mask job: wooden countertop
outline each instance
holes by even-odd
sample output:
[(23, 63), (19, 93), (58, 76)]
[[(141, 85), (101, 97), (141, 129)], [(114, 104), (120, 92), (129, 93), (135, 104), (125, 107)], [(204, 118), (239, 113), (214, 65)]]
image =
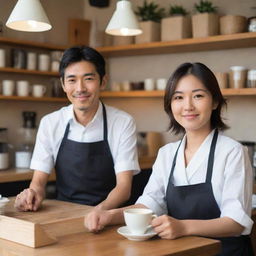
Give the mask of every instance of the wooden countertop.
[[(32, 248), (17, 243), (2, 239), (0, 239), (0, 252), (1, 256), (50, 256), (99, 256), (107, 256), (111, 255), (120, 256), (139, 256), (143, 255), (152, 256), (162, 256), (166, 255), (185, 256), (197, 255), (198, 256), (212, 256), (217, 254), (220, 249), (220, 242), (216, 240), (199, 237), (186, 237), (174, 240), (166, 240), (156, 237), (146, 241), (140, 242), (131, 241), (118, 234), (117, 231), (118, 226), (112, 226), (97, 234), (90, 233), (85, 231), (83, 232), (58, 237), (58, 241), (57, 243), (38, 248)], [(34, 214), (30, 212), (29, 215)], [(64, 225), (68, 228), (67, 224)]]
[(34, 249), (5, 240), (0, 239), (0, 248), (1, 256), (46, 256), (82, 256), (108, 256), (112, 255), (119, 256), (140, 256), (144, 255), (151, 256), (164, 256), (168, 255), (183, 256), (189, 256), (193, 255), (202, 256), (212, 256), (217, 254), (220, 250), (220, 242), (216, 240), (199, 237), (187, 237), (174, 240), (165, 240), (157, 238), (141, 242), (130, 241), (120, 235), (116, 232), (117, 226), (109, 228), (99, 234), (85, 233), (87, 232), (65, 236), (60, 239), (57, 244), (50, 245), (43, 247)]
[[(11, 169), (5, 170), (1, 170), (0, 173), (0, 183), (13, 182), (18, 181), (22, 181), (31, 180), (33, 175), (33, 171), (28, 169), (17, 169), (13, 168)], [(144, 156), (139, 158), (139, 162), (141, 169), (150, 169), (152, 166), (154, 162), (156, 157), (154, 156)], [(49, 181), (55, 181), (56, 177), (55, 173), (53, 172), (52, 172), (49, 178)]]

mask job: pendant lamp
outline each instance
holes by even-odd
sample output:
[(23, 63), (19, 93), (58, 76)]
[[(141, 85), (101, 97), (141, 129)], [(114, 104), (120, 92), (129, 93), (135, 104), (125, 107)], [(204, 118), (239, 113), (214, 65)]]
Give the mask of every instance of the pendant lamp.
[(18, 1), (6, 23), (6, 26), (12, 29), (20, 31), (35, 32), (40, 32), (50, 30), (52, 27), (46, 14), (40, 2), (40, 0), (18, 0)]
[(117, 2), (116, 9), (105, 31), (108, 35), (109, 34), (117, 36), (131, 36), (138, 35), (142, 33), (142, 31), (139, 27), (139, 25), (135, 15), (132, 9), (132, 6), (130, 1), (126, 0), (122, 0)]

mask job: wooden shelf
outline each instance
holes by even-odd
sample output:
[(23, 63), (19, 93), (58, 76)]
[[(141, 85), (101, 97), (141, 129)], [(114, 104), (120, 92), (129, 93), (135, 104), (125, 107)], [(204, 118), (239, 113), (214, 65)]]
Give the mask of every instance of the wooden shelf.
[[(134, 98), (141, 97), (145, 98), (156, 97), (163, 97), (164, 95), (164, 91), (146, 91), (140, 90), (142, 91), (105, 91), (101, 93), (101, 97), (104, 98)], [(256, 95), (256, 88), (242, 88), (240, 89), (222, 89), (222, 92), (224, 96), (252, 96)]]
[(54, 72), (48, 71), (49, 72), (44, 71), (34, 70), (20, 69), (8, 67), (4, 68), (0, 68), (0, 72), (13, 73), (21, 74), (26, 75), (32, 75), (49, 76), (54, 76), (59, 77), (59, 73), (58, 72)]
[[(5, 170), (1, 170), (0, 173), (0, 183), (14, 182), (19, 181), (24, 181), (31, 180), (33, 176), (33, 171), (29, 169), (19, 169), (13, 168), (11, 169)], [(48, 181), (55, 181), (56, 179), (56, 177), (55, 172), (52, 172), (49, 177)]]
[(52, 97), (34, 97), (30, 96), (26, 97), (16, 96), (6, 96), (0, 95), (0, 100), (4, 100), (19, 101), (27, 101), (48, 102), (68, 102), (68, 99), (63, 97), (64, 98)]
[[(142, 91), (120, 91), (116, 92), (112, 91), (107, 91), (101, 92), (101, 98), (162, 98), (164, 95), (164, 91), (146, 91), (140, 90)], [(49, 102), (55, 102), (68, 103), (68, 99), (65, 97), (61, 98), (55, 97), (35, 97), (27, 96), (29, 97), (13, 96), (6, 96), (0, 95), (0, 100), (24, 101), (28, 101)], [(256, 88), (243, 88), (241, 89), (223, 89), (222, 92), (224, 96), (255, 96), (256, 94)]]
[(185, 52), (209, 51), (216, 50), (243, 48), (256, 47), (256, 32), (248, 32), (244, 33), (240, 33), (229, 35), (220, 35), (202, 38), (191, 38), (179, 40), (164, 42), (157, 42), (138, 44), (126, 45), (120, 46), (98, 47), (97, 50), (102, 53), (106, 57), (116, 57), (129, 56), (140, 55), (161, 54)]
[(46, 50), (64, 50), (68, 47), (67, 46), (63, 46), (46, 43), (42, 43), (33, 41), (24, 40), (20, 40), (12, 38), (10, 38), (0, 37), (0, 44), (5, 44), (9, 46), (11, 45), (14, 46), (20, 46), (32, 48), (38, 48)]
[[(31, 180), (33, 176), (33, 171), (29, 169), (22, 169), (10, 168), (12, 169), (5, 170), (1, 170), (0, 173), (0, 183), (14, 182), (18, 181), (22, 181)], [(139, 162), (141, 169), (148, 169), (152, 168), (152, 166), (156, 158), (155, 156), (142, 156), (144, 157), (139, 157)], [(50, 175), (48, 181), (55, 181), (56, 179), (56, 175), (54, 170)]]

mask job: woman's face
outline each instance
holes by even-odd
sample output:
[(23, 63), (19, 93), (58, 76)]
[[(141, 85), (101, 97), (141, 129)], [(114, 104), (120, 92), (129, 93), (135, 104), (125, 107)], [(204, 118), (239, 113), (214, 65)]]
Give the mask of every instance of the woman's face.
[(210, 132), (211, 128), (210, 120), (212, 112), (217, 106), (214, 102), (211, 94), (200, 80), (193, 75), (186, 75), (178, 82), (173, 96), (171, 100), (171, 107), (174, 118), (181, 126), (185, 129), (186, 133), (191, 132)]

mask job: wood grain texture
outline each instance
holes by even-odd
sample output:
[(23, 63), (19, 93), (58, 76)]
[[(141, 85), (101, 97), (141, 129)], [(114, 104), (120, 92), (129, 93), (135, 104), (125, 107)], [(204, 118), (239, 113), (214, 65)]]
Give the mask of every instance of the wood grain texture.
[(58, 238), (62, 236), (86, 231), (83, 224), (85, 214), (92, 208), (88, 206), (53, 200), (45, 200), (41, 208), (36, 212), (20, 212), (15, 209), (13, 205), (14, 201), (13, 197), (10, 202), (6, 207), (4, 216), (0, 214), (0, 237), (11, 241), (35, 248), (51, 244), (57, 242)]
[(112, 255), (117, 256), (140, 256), (144, 255), (149, 256), (162, 256), (166, 255), (179, 256), (212, 256), (217, 254), (220, 250), (220, 241), (198, 237), (187, 237), (174, 240), (164, 240), (157, 237), (141, 242), (130, 241), (118, 234), (116, 231), (118, 227), (114, 226), (108, 228), (102, 232), (97, 234), (89, 233), (85, 232), (61, 237), (58, 241), (58, 243), (43, 247), (34, 249), (8, 241), (0, 239), (0, 250), (1, 256), (25, 256), (74, 256), (108, 256)]

